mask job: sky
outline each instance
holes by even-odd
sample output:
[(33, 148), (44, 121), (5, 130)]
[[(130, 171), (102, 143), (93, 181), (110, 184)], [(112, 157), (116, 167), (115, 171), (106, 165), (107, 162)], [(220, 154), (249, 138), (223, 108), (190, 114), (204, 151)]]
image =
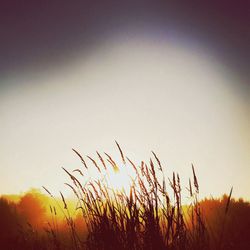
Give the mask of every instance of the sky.
[(197, 1), (182, 3), (175, 1), (79, 1), (69, 4), (62, 1), (44, 1), (1, 3), (0, 16), (1, 43), (0, 48), (0, 193), (18, 193), (27, 191), (31, 187), (45, 186), (54, 192), (65, 189), (64, 184), (66, 177), (60, 167), (72, 170), (82, 165), (70, 148), (75, 148), (84, 155), (94, 155), (96, 150), (109, 152), (117, 158), (118, 154), (115, 144), (115, 139), (119, 142), (125, 153), (137, 163), (150, 158), (152, 149), (157, 153), (169, 175), (174, 171), (179, 172), (185, 186), (191, 173), (191, 163), (195, 166), (200, 183), (202, 196), (219, 196), (234, 187), (234, 196), (250, 199), (250, 122), (249, 49), (250, 39), (248, 7), (247, 1), (240, 1), (235, 4), (224, 1), (211, 1), (204, 3)]

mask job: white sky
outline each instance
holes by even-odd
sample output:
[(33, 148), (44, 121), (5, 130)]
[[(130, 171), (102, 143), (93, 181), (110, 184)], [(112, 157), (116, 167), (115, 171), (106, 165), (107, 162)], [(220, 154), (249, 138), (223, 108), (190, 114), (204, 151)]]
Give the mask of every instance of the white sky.
[(80, 54), (66, 65), (46, 71), (20, 75), (4, 80), (0, 95), (0, 115), (1, 119), (0, 134), (0, 193), (18, 193), (33, 187), (45, 186), (55, 192), (64, 188), (63, 183), (68, 179), (59, 167), (63, 166), (71, 170), (81, 166), (78, 159), (71, 150), (72, 146), (84, 155), (94, 155), (96, 150), (109, 152), (119, 157), (113, 140), (118, 140), (123, 149), (138, 164), (142, 159), (149, 160), (150, 150), (154, 150), (165, 165), (167, 173), (171, 176), (173, 170), (180, 173), (184, 187), (191, 172), (191, 162), (195, 165), (200, 183), (202, 194), (216, 196), (229, 192), (231, 186), (234, 186), (234, 195), (250, 198), (249, 180), (250, 176), (250, 147), (249, 104), (234, 73), (222, 66), (207, 50), (193, 46), (188, 47), (165, 40), (161, 42), (151, 39), (131, 39), (128, 40), (117, 39), (85, 54)]

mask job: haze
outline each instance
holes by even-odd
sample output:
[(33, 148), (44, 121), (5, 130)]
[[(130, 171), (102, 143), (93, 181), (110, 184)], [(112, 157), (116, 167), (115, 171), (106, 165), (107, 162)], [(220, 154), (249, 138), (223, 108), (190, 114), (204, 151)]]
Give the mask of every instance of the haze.
[(234, 196), (249, 199), (250, 158), (249, 93), (244, 81), (230, 68), (226, 66), (205, 46), (176, 37), (158, 36), (141, 34), (137, 32), (129, 35), (118, 34), (104, 40), (101, 45), (91, 49), (88, 53), (79, 51), (78, 55), (55, 67), (40, 71), (31, 71), (2, 78), (0, 97), (1, 128), (0, 133), (0, 166), (1, 172), (0, 193), (18, 193), (27, 190), (31, 187), (40, 187), (44, 185), (56, 193), (63, 187), (66, 177), (60, 167), (63, 166), (71, 170), (81, 166), (78, 159), (70, 149), (75, 148), (84, 155), (93, 155), (96, 150), (108, 152), (114, 155), (118, 155), (114, 140), (118, 141), (126, 153), (136, 162), (150, 157), (150, 151), (155, 150), (170, 176), (173, 171), (179, 172), (185, 186), (191, 173), (191, 162), (195, 165), (200, 183), (202, 196), (218, 196), (229, 191), (230, 187), (234, 185)]

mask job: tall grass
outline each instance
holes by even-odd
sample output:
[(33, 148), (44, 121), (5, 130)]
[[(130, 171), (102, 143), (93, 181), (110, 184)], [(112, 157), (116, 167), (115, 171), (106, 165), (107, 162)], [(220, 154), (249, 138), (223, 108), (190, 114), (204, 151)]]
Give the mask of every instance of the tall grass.
[[(73, 191), (78, 203), (77, 209), (81, 210), (83, 219), (86, 223), (87, 233), (86, 239), (82, 240), (75, 229), (74, 222), (67, 211), (67, 204), (61, 192), (64, 214), (70, 229), (73, 249), (166, 249), (193, 249), (209, 249), (209, 238), (199, 202), (198, 198), (199, 192), (199, 185), (193, 165), (192, 168), (192, 181), (189, 179), (189, 185), (188, 192), (191, 199), (189, 206), (183, 206), (182, 201), (182, 189), (179, 175), (174, 173), (171, 179), (165, 177), (165, 171), (157, 155), (153, 152), (148, 164), (143, 161), (138, 165), (125, 156), (120, 146), (116, 142), (121, 158), (122, 164), (118, 165), (115, 161), (109, 154), (105, 153), (104, 156), (97, 152), (98, 161), (91, 157), (87, 156), (92, 165), (88, 165), (87, 162), (79, 152), (73, 149), (83, 164), (84, 168), (80, 169), (75, 169), (72, 173), (64, 168), (63, 169), (72, 181), (65, 184)], [(108, 167), (118, 172), (121, 167), (129, 168), (133, 173), (129, 192), (123, 189), (118, 190), (113, 187), (105, 177), (108, 173)], [(85, 175), (84, 169), (88, 169), (92, 167), (96, 168), (103, 178), (88, 180), (84, 185), (76, 175), (77, 171), (81, 176)], [(51, 193), (45, 188), (46, 191), (53, 197)]]
[[(207, 249), (211, 250), (238, 249), (245, 249), (249, 241), (245, 228), (249, 225), (247, 221), (237, 235), (226, 230), (228, 223), (232, 224), (233, 218), (238, 218), (239, 211), (243, 211), (248, 222), (250, 208), (248, 203), (237, 202), (234, 206), (237, 211), (233, 217), (229, 217), (232, 200), (232, 188), (229, 196), (225, 196), (223, 202), (216, 200), (199, 201), (199, 185), (194, 166), (190, 169), (191, 175), (187, 187), (182, 187), (180, 177), (177, 173), (173, 173), (171, 178), (165, 176), (166, 170), (162, 165), (157, 155), (153, 152), (148, 162), (142, 161), (138, 164), (126, 156), (116, 141), (119, 159), (115, 159), (109, 154), (96, 152), (96, 156), (83, 156), (73, 148), (74, 152), (79, 158), (83, 166), (73, 170), (62, 168), (68, 177), (68, 181), (64, 184), (72, 191), (76, 199), (76, 207), (72, 210), (72, 204), (60, 191), (60, 199), (52, 194), (47, 188), (43, 187), (50, 197), (49, 216), (46, 225), (40, 225), (38, 229), (31, 223), (26, 223), (22, 216), (16, 221), (8, 221), (4, 222), (13, 233), (0, 234), (0, 248), (6, 249), (45, 250), (78, 250), (82, 249), (97, 250), (129, 249), (134, 250), (159, 250), (163, 249), (172, 250), (200, 250)], [(129, 188), (118, 188), (113, 185), (112, 179), (117, 177), (111, 173), (122, 173), (123, 168), (127, 170), (130, 180)], [(0, 211), (4, 212), (8, 218), (13, 218), (18, 215), (16, 207), (0, 199)], [(220, 225), (214, 226), (208, 221), (215, 216), (204, 217), (212, 205), (220, 206), (220, 215), (217, 220)], [(31, 209), (33, 211), (36, 206), (36, 211), (43, 211), (31, 194), (22, 201), (38, 204)], [(189, 196), (189, 204), (183, 204), (183, 196)], [(241, 242), (230, 238), (233, 234), (238, 239), (245, 239)], [(37, 221), (34, 216), (39, 216), (39, 212), (33, 213), (33, 221)], [(97, 175), (90, 174), (90, 170), (95, 170)], [(241, 206), (243, 210), (238, 210), (237, 206)], [(0, 229), (5, 232), (3, 225)]]

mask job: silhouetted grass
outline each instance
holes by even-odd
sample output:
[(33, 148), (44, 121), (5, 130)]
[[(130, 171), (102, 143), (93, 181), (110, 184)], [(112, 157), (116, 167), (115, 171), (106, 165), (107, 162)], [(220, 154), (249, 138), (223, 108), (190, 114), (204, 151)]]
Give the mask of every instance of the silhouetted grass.
[[(118, 143), (116, 142), (123, 164), (119, 166), (109, 154), (105, 153), (105, 158), (98, 153), (98, 157), (101, 163), (100, 167), (96, 160), (89, 156), (87, 157), (103, 178), (89, 181), (83, 186), (77, 177), (64, 168), (63, 169), (71, 179), (72, 183), (66, 183), (72, 190), (78, 201), (78, 209), (81, 209), (83, 218), (86, 223), (87, 229), (87, 239), (83, 243), (78, 237), (73, 225), (73, 221), (65, 214), (71, 230), (74, 248), (101, 249), (209, 249), (209, 243), (208, 235), (198, 199), (199, 188), (197, 179), (193, 166), (193, 181), (189, 183), (189, 192), (192, 202), (185, 213), (182, 204), (180, 178), (178, 174), (173, 173), (172, 179), (167, 181), (160, 160), (153, 151), (152, 154), (155, 160), (151, 159), (148, 164), (143, 162), (138, 166), (125, 156)], [(121, 167), (131, 168), (134, 174), (131, 178), (131, 186), (128, 194), (125, 190), (115, 190), (105, 177), (107, 173), (107, 166), (118, 172)], [(73, 149), (83, 164), (86, 169), (90, 168), (80, 153)], [(67, 210), (67, 206), (63, 195), (62, 200), (64, 205), (64, 209)], [(74, 172), (79, 172), (82, 176), (85, 173), (79, 169), (75, 169)], [(169, 192), (173, 193), (171, 200)], [(166, 190), (169, 183), (170, 190)], [(51, 193), (45, 189), (49, 194)]]
[[(152, 151), (152, 156), (148, 163), (143, 161), (139, 164), (135, 163), (125, 155), (116, 141), (121, 160), (119, 165), (107, 152), (102, 155), (97, 151), (97, 161), (94, 157), (86, 156), (87, 160), (77, 151), (73, 149), (83, 164), (83, 168), (70, 171), (63, 167), (63, 169), (71, 181), (64, 184), (71, 189), (77, 201), (76, 210), (72, 213), (67, 200), (61, 192), (61, 202), (45, 186), (44, 189), (53, 201), (49, 207), (49, 215), (46, 223), (41, 226), (41, 221), (37, 224), (34, 216), (33, 223), (28, 223), (28, 218), (18, 212), (21, 203), (17, 206), (4, 199), (0, 199), (0, 209), (7, 219), (1, 226), (2, 233), (0, 243), (8, 249), (93, 249), (122, 249), (151, 250), (160, 249), (182, 250), (223, 249), (243, 249), (250, 242), (246, 235), (250, 224), (250, 210), (249, 203), (243, 203), (245, 226), (240, 234), (234, 234), (232, 220), (241, 218), (239, 209), (232, 215), (231, 206), (235, 209), (241, 203), (232, 199), (232, 188), (229, 195), (220, 200), (209, 200), (199, 201), (199, 185), (194, 166), (192, 166), (192, 177), (189, 181), (187, 190), (189, 196), (190, 204), (182, 204), (183, 193), (179, 174), (174, 173), (170, 179), (165, 176), (165, 170), (156, 154)], [(129, 169), (131, 183), (128, 190), (114, 188), (109, 179), (110, 171), (118, 172), (123, 168)], [(94, 167), (98, 174), (96, 178), (86, 179), (87, 171)], [(40, 218), (44, 210), (36, 204), (36, 215)], [(243, 242), (238, 242), (242, 236)], [(31, 198), (30, 203), (35, 205)], [(64, 220), (58, 217), (63, 216)]]

